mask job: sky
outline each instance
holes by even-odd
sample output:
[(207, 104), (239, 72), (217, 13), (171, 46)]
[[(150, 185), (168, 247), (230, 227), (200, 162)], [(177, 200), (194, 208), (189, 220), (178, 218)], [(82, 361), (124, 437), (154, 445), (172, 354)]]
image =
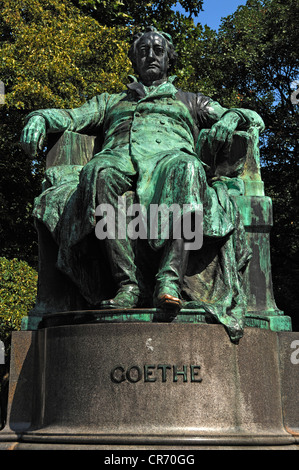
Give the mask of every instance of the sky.
[(235, 12), (238, 6), (246, 4), (246, 0), (204, 0), (203, 7), (204, 11), (200, 12), (197, 18), (195, 18), (195, 23), (199, 22), (203, 25), (207, 24), (211, 29), (218, 30), (222, 17), (225, 17)]

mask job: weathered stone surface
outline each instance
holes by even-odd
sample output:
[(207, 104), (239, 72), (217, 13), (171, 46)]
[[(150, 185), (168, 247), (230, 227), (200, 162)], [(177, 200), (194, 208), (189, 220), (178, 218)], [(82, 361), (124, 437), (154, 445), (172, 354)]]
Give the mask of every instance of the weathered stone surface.
[(274, 446), (295, 444), (296, 413), (291, 424), (291, 431), (284, 426), (282, 405), (291, 411), (296, 405), (293, 387), (280, 387), (281, 375), (277, 332), (246, 327), (245, 335), (238, 345), (232, 344), (222, 325), (133, 323), (115, 323), (61, 326), (14, 334), (13, 343), (15, 353), (12, 359), (12, 372), (8, 422), (6, 428), (0, 434), (0, 441), (52, 443), (70, 445), (156, 445), (206, 445), (232, 446), (237, 445)]
[(279, 343), (281, 378), (282, 400), (284, 425), (287, 431), (295, 435), (299, 444), (299, 333), (297, 332), (288, 333), (284, 332), (280, 332), (278, 335)]

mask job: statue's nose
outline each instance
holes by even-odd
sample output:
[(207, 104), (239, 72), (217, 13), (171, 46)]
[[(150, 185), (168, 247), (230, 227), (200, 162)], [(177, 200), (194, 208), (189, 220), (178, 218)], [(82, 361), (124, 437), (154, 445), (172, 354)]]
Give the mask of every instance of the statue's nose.
[(155, 59), (155, 54), (153, 48), (150, 48), (148, 52), (148, 58), (151, 59)]

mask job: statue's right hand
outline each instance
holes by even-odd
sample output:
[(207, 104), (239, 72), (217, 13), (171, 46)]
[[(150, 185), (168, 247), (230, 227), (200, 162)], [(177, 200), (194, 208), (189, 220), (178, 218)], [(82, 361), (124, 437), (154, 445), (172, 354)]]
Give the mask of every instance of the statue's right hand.
[(20, 142), (22, 147), (26, 154), (32, 157), (37, 153), (38, 149), (42, 149), (43, 144), (46, 134), (46, 123), (45, 119), (41, 116), (32, 116), (29, 120), (22, 132)]

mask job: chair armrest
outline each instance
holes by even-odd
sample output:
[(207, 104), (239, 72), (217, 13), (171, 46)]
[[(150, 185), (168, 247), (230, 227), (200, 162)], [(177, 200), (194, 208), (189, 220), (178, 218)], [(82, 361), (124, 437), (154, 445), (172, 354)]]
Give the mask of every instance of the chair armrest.
[(46, 159), (46, 168), (62, 165), (80, 165), (84, 166), (93, 156), (97, 149), (97, 137), (70, 131), (66, 131), (61, 134), (49, 134), (48, 147), (49, 148)]
[(245, 195), (250, 196), (264, 196), (264, 185), (261, 178), (260, 165), (259, 138), (259, 133), (256, 128), (252, 128), (247, 131), (236, 131), (233, 136), (233, 141), (230, 149), (226, 146), (217, 154), (216, 158), (210, 151), (207, 139), (209, 129), (203, 129), (199, 136), (196, 148), (196, 152), (200, 159), (208, 166), (207, 170), (207, 174), (210, 178), (223, 176), (232, 178), (237, 177), (241, 178), (244, 182), (245, 188)]

